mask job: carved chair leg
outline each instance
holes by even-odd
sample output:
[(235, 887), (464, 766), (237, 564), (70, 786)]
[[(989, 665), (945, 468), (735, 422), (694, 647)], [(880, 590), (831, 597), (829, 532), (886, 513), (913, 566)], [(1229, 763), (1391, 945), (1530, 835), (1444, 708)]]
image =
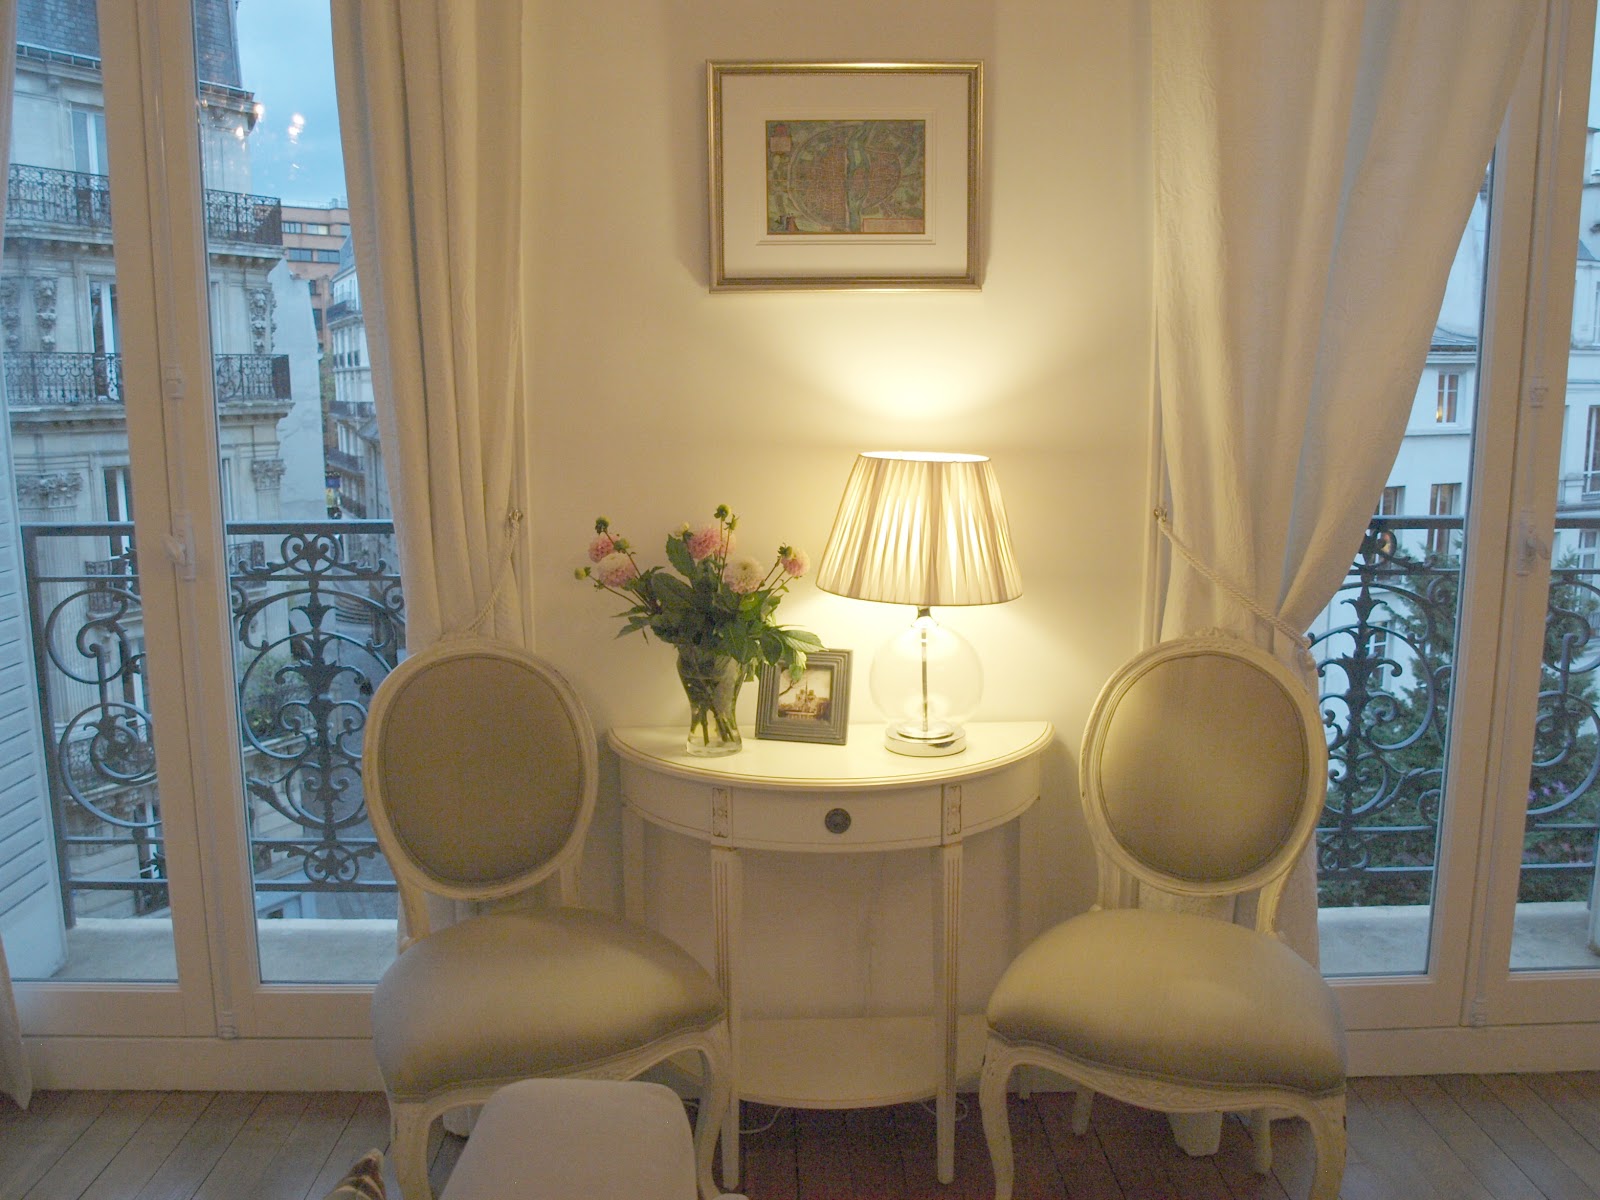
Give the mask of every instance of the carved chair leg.
[(1092, 1106), (1096, 1093), (1087, 1087), (1080, 1087), (1075, 1096), (1071, 1120), (1071, 1126), (1075, 1135), (1082, 1136), (1087, 1132), (1090, 1123)]
[[(715, 1200), (723, 1191), (715, 1183), (712, 1169), (714, 1155), (722, 1124), (730, 1103), (731, 1085), (726, 1056), (702, 1050), (703, 1076), (694, 1132), (697, 1185), (703, 1200)], [(724, 1176), (730, 1175), (729, 1164), (724, 1164)], [(736, 1185), (736, 1177), (728, 1181), (731, 1187)]]
[(979, 1098), (982, 1123), (990, 1155), (995, 1183), (995, 1200), (1010, 1200), (1014, 1182), (1014, 1162), (1007, 1108), (1007, 1085), (1012, 1069), (992, 1041), (985, 1057), (980, 1081)]
[(390, 1152), (402, 1200), (434, 1200), (427, 1165), (428, 1137), (432, 1122), (423, 1106), (397, 1105), (391, 1099), (391, 1135)]
[(1316, 1168), (1307, 1200), (1337, 1200), (1344, 1173), (1347, 1144), (1345, 1117), (1345, 1098), (1342, 1092), (1336, 1096), (1317, 1101), (1305, 1113), (1312, 1134), (1316, 1155)]
[(1270, 1174), (1272, 1162), (1272, 1143), (1270, 1110), (1263, 1107), (1251, 1110), (1249, 1129), (1253, 1145), (1253, 1154), (1252, 1165), (1255, 1172), (1262, 1175)]

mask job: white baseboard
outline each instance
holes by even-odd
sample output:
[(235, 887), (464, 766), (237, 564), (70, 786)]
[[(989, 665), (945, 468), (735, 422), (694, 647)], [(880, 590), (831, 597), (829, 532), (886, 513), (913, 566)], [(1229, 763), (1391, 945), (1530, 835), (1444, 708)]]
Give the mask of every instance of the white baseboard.
[[(382, 1091), (381, 1083), (368, 1039), (237, 1039), (44, 1036), (24, 1039), (37, 1089), (69, 1089), (311, 1091)], [(1600, 1070), (1600, 1024), (1483, 1027), (1457, 1027), (1351, 1032), (1348, 1037), (1351, 1076)], [(1028, 1081), (1039, 1091), (1061, 1087), (1061, 1081), (1042, 1076)]]
[(1428, 1074), (1581, 1071), (1600, 1070), (1600, 1024), (1569, 1024), (1482, 1027), (1455, 1027), (1351, 1031), (1348, 1036), (1350, 1076), (1384, 1076)]
[(36, 1089), (94, 1089), (240, 1091), (382, 1091), (382, 1085), (369, 1039), (246, 1039), (67, 1037), (25, 1037), (24, 1041)]

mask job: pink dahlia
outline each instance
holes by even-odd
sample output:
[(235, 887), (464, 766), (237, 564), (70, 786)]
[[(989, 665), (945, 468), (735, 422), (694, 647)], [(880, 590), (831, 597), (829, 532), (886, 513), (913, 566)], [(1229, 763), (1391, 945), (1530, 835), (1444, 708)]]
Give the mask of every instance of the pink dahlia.
[(595, 576), (604, 586), (612, 588), (622, 588), (638, 577), (638, 571), (633, 561), (626, 555), (616, 551), (605, 555), (597, 564), (594, 571)]
[(763, 581), (765, 573), (760, 563), (753, 558), (746, 557), (729, 564), (724, 573), (724, 581), (735, 593), (746, 594), (757, 589)]
[(601, 532), (589, 543), (588, 556), (591, 563), (599, 563), (616, 549), (616, 539), (607, 532)]
[[(719, 522), (702, 525), (687, 537), (687, 547), (692, 561), (698, 563), (722, 549), (727, 553), (731, 553), (733, 545), (733, 536), (730, 532), (725, 535), (722, 524)], [(725, 548), (723, 543), (724, 535), (728, 540)]]
[(780, 562), (783, 570), (790, 578), (796, 578), (804, 574), (809, 566), (809, 558), (803, 550), (786, 547), (780, 553)]

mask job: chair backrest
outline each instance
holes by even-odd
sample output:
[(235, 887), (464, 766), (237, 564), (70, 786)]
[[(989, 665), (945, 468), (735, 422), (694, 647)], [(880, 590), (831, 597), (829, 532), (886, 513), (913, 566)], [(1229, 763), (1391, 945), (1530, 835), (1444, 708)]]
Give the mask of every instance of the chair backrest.
[(1270, 931), (1285, 878), (1314, 830), (1326, 789), (1327, 752), (1316, 703), (1293, 673), (1269, 653), (1234, 638), (1218, 635), (1166, 641), (1136, 656), (1112, 676), (1098, 697), (1087, 727), (1080, 760), (1081, 794), (1089, 829), (1106, 861), (1137, 879), (1176, 896), (1207, 899), (1258, 892), (1255, 926)]
[(591, 723), (571, 685), (545, 661), (520, 649), (483, 639), (442, 642), (406, 659), (382, 682), (369, 709), (363, 749), (363, 787), (375, 833), (399, 884), (409, 932), (417, 938), (429, 931), (423, 891), (458, 900), (488, 901), (519, 895), (559, 871), (572, 875), (594, 807), (597, 789), (597, 748)]

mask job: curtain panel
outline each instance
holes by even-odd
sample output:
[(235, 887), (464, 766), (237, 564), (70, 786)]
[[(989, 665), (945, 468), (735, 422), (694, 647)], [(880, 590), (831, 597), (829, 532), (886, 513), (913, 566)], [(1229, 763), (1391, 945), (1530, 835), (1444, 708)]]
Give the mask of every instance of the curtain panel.
[[(1307, 666), (1300, 635), (1331, 598), (1349, 567), (1400, 445), (1461, 231), (1484, 175), (1542, 0), (1236, 0), (1224, 4), (1154, 0), (1152, 12), (1156, 347), (1164, 462), (1174, 548), (1160, 622), (1163, 639), (1209, 628), (1230, 629)], [(1310, 853), (1285, 898), (1281, 921), (1286, 941), (1316, 961), (1314, 858)]]
[[(0, 1091), (11, 1096), (23, 1107), (27, 1107), (32, 1091), (31, 1073), (21, 1035), (21, 1029), (3, 943), (0, 941)], [(12, 123), (16, 41), (16, 0), (0, 0), (0, 127), (7, 135), (0, 151), (0, 165), (7, 165)], [(0, 231), (4, 228), (5, 196), (0, 193)]]
[(383, 399), (377, 410), (403, 571), (408, 646), (416, 651), (448, 635), (477, 632), (529, 648), (533, 636), (519, 500), (525, 482), (527, 369), (523, 324), (527, 242), (523, 210), (529, 160), (525, 123), (531, 119), (529, 19), (520, 0), (412, 0), (381, 4), (334, 0), (332, 10), (337, 89), (354, 244), (375, 389)]

